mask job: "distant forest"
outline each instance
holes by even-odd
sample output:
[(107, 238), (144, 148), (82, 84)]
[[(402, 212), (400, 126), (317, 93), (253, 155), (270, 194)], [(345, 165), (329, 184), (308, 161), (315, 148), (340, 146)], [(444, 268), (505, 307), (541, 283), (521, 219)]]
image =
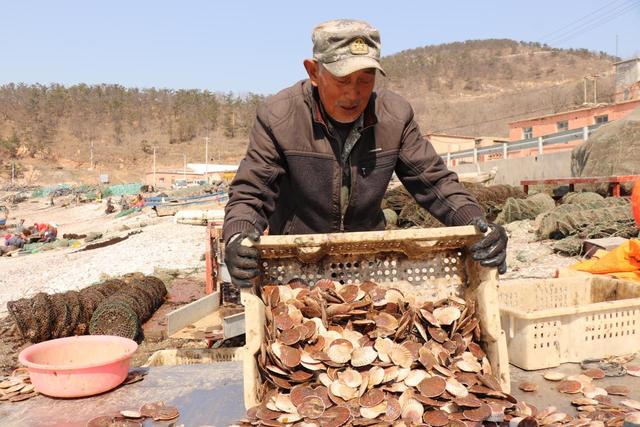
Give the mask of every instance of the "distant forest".
[[(181, 161), (183, 152), (191, 158), (201, 156), (202, 137), (209, 136), (217, 144), (216, 149), (232, 161), (237, 161), (243, 152), (256, 110), (264, 95), (250, 93), (245, 95), (204, 90), (139, 89), (110, 84), (92, 85), (80, 84), (72, 86), (11, 83), (0, 86), (0, 166), (5, 170), (9, 159), (28, 158), (71, 161), (78, 165), (88, 161), (88, 147), (95, 145), (103, 164), (117, 161), (121, 168), (147, 162), (155, 146), (170, 164)], [(598, 74), (598, 102), (610, 102), (613, 98), (613, 63), (617, 58), (583, 49), (555, 49), (545, 45), (509, 40), (473, 40), (407, 50), (382, 58), (388, 77), (379, 80), (379, 86), (386, 86), (398, 92), (410, 101), (423, 132), (443, 132), (451, 134), (506, 136), (509, 121), (573, 108), (583, 103), (583, 77)]]
[[(193, 140), (199, 135), (218, 133), (229, 139), (245, 135), (252, 124), (257, 104), (263, 99), (263, 95), (251, 94), (240, 96), (229, 93), (215, 93), (205, 90), (183, 90), (126, 88), (119, 85), (87, 85), (83, 84), (66, 87), (57, 84), (43, 85), (7, 84), (0, 87), (0, 146), (11, 155), (33, 155), (45, 151), (64, 135), (79, 141), (95, 141), (102, 138), (111, 142), (115, 148), (131, 143), (132, 137), (142, 137), (140, 148), (148, 154), (155, 143), (180, 144)], [(143, 139), (145, 135), (154, 136), (156, 140)]]

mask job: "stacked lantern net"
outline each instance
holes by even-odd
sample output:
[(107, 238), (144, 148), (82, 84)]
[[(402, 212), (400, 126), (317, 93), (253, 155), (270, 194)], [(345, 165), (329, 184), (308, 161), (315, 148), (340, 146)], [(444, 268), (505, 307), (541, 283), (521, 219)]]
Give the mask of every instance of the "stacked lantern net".
[(149, 319), (162, 304), (167, 291), (163, 282), (154, 276), (129, 276), (127, 285), (122, 288), (100, 304), (94, 312), (89, 324), (89, 333), (93, 335), (99, 334), (110, 335), (116, 335), (132, 339), (141, 339), (141, 325)]
[(127, 285), (124, 281), (112, 279), (99, 284), (93, 285), (79, 291), (68, 291), (63, 293), (49, 294), (40, 292), (31, 298), (25, 298), (8, 302), (7, 307), (11, 317), (17, 326), (19, 331), (24, 338), (34, 343), (56, 338), (85, 334), (88, 329), (88, 325), (94, 311), (99, 304)]
[(382, 288), (372, 282), (344, 285), (328, 280), (320, 280), (312, 290), (297, 278), (286, 286), (267, 286), (263, 288), (263, 300), (266, 306), (266, 336), (257, 361), (262, 383), (258, 391), (259, 406), (249, 409), (246, 422), (257, 425), (291, 424), (299, 422), (322, 426), (390, 424), (401, 420), (407, 424), (448, 425), (465, 425), (465, 421), (480, 422), (487, 420), (502, 421), (511, 417), (531, 415), (532, 409), (502, 391), (484, 352), (474, 340), (479, 340), (480, 329), (475, 314), (475, 304), (454, 296), (434, 302), (409, 302), (399, 290)]

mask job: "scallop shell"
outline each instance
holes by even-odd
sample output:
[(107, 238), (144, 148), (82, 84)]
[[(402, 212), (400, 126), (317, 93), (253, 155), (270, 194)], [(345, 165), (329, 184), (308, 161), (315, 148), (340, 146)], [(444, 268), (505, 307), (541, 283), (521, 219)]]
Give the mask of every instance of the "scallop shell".
[(637, 411), (640, 411), (640, 402), (635, 400), (623, 400), (619, 403), (629, 408), (633, 409)]
[(619, 385), (611, 385), (606, 387), (605, 388), (605, 389), (609, 395), (627, 396), (629, 394), (631, 390), (627, 386)]
[(549, 416), (543, 418), (541, 422), (544, 425), (552, 424), (562, 422), (566, 417), (567, 419), (567, 414), (559, 412), (558, 412), (548, 415)]
[(376, 405), (371, 407), (360, 407), (360, 414), (363, 418), (370, 419), (374, 419), (387, 411), (387, 402), (383, 401)]
[(398, 371), (398, 373), (396, 377), (396, 381), (399, 382), (403, 382), (409, 374), (411, 371), (411, 369), (407, 368), (399, 368)]
[(597, 396), (606, 396), (608, 395), (607, 391), (603, 388), (597, 387), (592, 385), (588, 385), (584, 387), (583, 386), (582, 392), (585, 398), (593, 399)]
[(432, 377), (423, 379), (417, 386), (417, 390), (418, 389), (422, 395), (430, 398), (437, 397), (441, 395), (445, 392), (447, 386), (447, 382), (441, 377), (437, 376)]
[(422, 404), (418, 401), (410, 398), (406, 401), (402, 407), (401, 414), (402, 419), (410, 424), (418, 424), (422, 421), (422, 417), (424, 413), (424, 408)]
[(350, 387), (338, 381), (334, 381), (329, 388), (332, 394), (347, 401), (357, 397), (358, 390)]
[(446, 381), (446, 390), (454, 396), (457, 397), (466, 397), (469, 393), (465, 386), (455, 379), (453, 378), (448, 378)]
[(353, 348), (352, 344), (348, 341), (344, 340), (345, 341), (338, 344), (333, 344), (328, 348), (327, 354), (331, 361), (335, 363), (342, 364), (348, 363), (350, 361)]
[(291, 401), (290, 395), (278, 394), (275, 399), (275, 405), (278, 410), (284, 412), (292, 414), (297, 412), (296, 406)]
[(559, 381), (563, 380), (566, 376), (565, 374), (558, 372), (554, 371), (550, 371), (548, 372), (547, 372), (543, 375), (544, 379), (551, 381)]
[(387, 391), (394, 393), (402, 393), (408, 390), (410, 390), (408, 386), (401, 382), (395, 382), (391, 384), (383, 387), (384, 390)]
[(387, 289), (385, 295), (385, 299), (387, 302), (387, 304), (391, 303), (393, 304), (397, 304), (405, 301), (406, 300), (405, 296), (400, 290), (391, 288), (392, 289)]
[(519, 384), (518, 388), (523, 391), (526, 392), (535, 392), (538, 388), (537, 384), (530, 382), (524, 382), (520, 384)]
[(307, 396), (303, 401), (297, 408), (297, 412), (300, 416), (305, 418), (314, 420), (320, 418), (324, 414), (326, 407), (324, 401), (320, 397), (316, 396)]
[(394, 421), (396, 420), (401, 416), (402, 408), (397, 398), (395, 397), (391, 397), (386, 401), (387, 407), (386, 413), (383, 418), (386, 421)]
[(584, 386), (589, 384), (592, 383), (592, 378), (588, 376), (582, 374), (578, 374), (576, 375), (572, 375), (567, 377), (566, 380), (579, 382)]
[(394, 348), (395, 344), (394, 342), (387, 338), (382, 338), (378, 337), (374, 343), (374, 348), (378, 354), (378, 358), (384, 363), (389, 363), (391, 360), (389, 355), (393, 348)]
[(385, 370), (382, 368), (378, 366), (373, 366), (369, 371), (369, 380), (368, 378), (369, 387), (372, 387), (380, 384), (384, 381), (385, 375)]
[(416, 387), (421, 381), (430, 375), (425, 371), (420, 369), (415, 369), (411, 370), (404, 380), (405, 384), (410, 387)]
[(143, 417), (142, 416), (140, 412), (135, 410), (122, 410), (124, 411), (120, 411), (120, 413), (123, 417), (127, 418), (136, 419)]
[(437, 308), (433, 311), (433, 315), (437, 321), (441, 325), (451, 325), (455, 321), (459, 319), (461, 315), (461, 311), (457, 307), (451, 306), (446, 307), (441, 307)]
[(338, 373), (338, 379), (343, 383), (351, 388), (359, 388), (362, 383), (362, 375), (358, 371), (351, 369), (347, 369), (344, 371)]
[(601, 379), (605, 377), (605, 373), (603, 370), (595, 368), (591, 368), (593, 369), (587, 369), (583, 371), (582, 370), (582, 374), (593, 379)]
[(482, 367), (476, 360), (472, 361), (466, 360), (460, 360), (455, 363), (455, 366), (464, 372), (471, 372), (476, 373), (481, 371)]
[(359, 398), (359, 402), (361, 406), (366, 407), (373, 407), (384, 401), (385, 395), (383, 391), (379, 389), (374, 388)]
[(378, 354), (374, 348), (370, 346), (355, 348), (351, 354), (351, 365), (355, 367), (359, 367), (366, 366), (371, 364), (375, 361), (378, 356)]
[(312, 371), (317, 371), (325, 369), (325, 365), (322, 363), (310, 363), (302, 362), (302, 360), (300, 364), (305, 368)]
[(399, 325), (398, 321), (395, 317), (390, 314), (383, 311), (373, 318), (378, 328), (383, 328), (391, 330), (396, 330)]
[(349, 329), (345, 329), (342, 334), (342, 337), (352, 343), (354, 348), (360, 347), (360, 343), (358, 342), (362, 339), (363, 335), (359, 332), (354, 330)]
[(447, 413), (438, 409), (434, 410), (430, 410), (425, 412), (423, 417), (424, 422), (428, 425), (436, 427), (448, 425), (449, 421), (449, 417)]
[(326, 372), (323, 372), (318, 375), (318, 381), (323, 385), (326, 387), (330, 387), (333, 381), (331, 380)]
[(384, 377), (382, 382), (385, 383), (396, 379), (398, 372), (399, 368), (396, 366), (390, 366), (392, 367), (385, 368), (384, 371)]
[(301, 420), (302, 418), (299, 414), (295, 413), (287, 413), (279, 416), (277, 419), (278, 422), (284, 424), (289, 424), (294, 423)]
[(395, 345), (391, 351), (389, 355), (393, 363), (404, 368), (410, 368), (413, 363), (413, 358), (411, 352), (406, 348), (400, 345)]
[(630, 376), (640, 377), (640, 365), (626, 365), (625, 368), (627, 372), (627, 374), (632, 375)]

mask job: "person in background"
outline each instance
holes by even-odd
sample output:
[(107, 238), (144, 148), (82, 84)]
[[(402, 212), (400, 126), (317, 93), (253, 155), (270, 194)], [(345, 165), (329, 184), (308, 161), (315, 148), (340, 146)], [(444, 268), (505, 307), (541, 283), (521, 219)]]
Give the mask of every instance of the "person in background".
[(42, 229), (40, 242), (48, 243), (56, 240), (57, 236), (57, 224), (52, 223), (50, 224), (43, 224), (47, 227), (43, 230)]
[(107, 203), (105, 210), (105, 214), (108, 215), (115, 212), (115, 207), (112, 202), (112, 198), (108, 196)]
[(0, 248), (0, 256), (4, 255), (10, 252), (23, 248), (25, 244), (28, 240), (31, 233), (27, 228), (18, 234), (5, 234), (3, 244)]

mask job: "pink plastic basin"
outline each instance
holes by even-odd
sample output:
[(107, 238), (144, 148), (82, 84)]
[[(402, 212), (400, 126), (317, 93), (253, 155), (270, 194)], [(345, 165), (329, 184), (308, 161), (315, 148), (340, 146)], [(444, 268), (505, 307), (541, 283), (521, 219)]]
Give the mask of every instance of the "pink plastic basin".
[(19, 355), (19, 361), (27, 367), (32, 382), (36, 390), (43, 394), (55, 397), (80, 397), (98, 394), (112, 389), (122, 383), (127, 376), (131, 357), (138, 347), (135, 341), (123, 337), (102, 335), (90, 335), (56, 339), (36, 344), (24, 349)]

